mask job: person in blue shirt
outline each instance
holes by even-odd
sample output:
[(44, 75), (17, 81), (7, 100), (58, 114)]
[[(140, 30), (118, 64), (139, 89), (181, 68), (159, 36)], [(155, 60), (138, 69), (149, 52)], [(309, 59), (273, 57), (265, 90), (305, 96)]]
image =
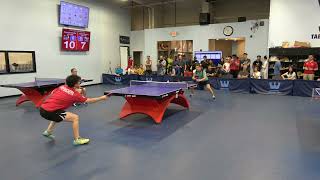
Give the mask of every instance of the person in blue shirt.
[(119, 64), (115, 69), (115, 74), (119, 76), (122, 75), (123, 75), (123, 70)]
[(278, 80), (282, 79), (281, 78), (281, 68), (282, 68), (280, 60), (277, 58), (277, 59), (274, 66), (274, 74), (273, 79)]

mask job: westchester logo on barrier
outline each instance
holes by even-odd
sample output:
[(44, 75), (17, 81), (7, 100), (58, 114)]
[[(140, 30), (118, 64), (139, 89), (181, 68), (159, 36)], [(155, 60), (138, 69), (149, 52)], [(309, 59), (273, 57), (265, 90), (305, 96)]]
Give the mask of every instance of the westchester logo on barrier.
[(153, 81), (153, 78), (151, 77), (148, 78), (147, 76), (146, 81)]
[(220, 83), (221, 89), (229, 89), (230, 81), (224, 80), (226, 81), (220, 80)]
[(269, 82), (269, 88), (270, 88), (269, 92), (273, 93), (277, 93), (280, 92), (280, 88), (281, 84), (279, 81), (275, 81), (273, 82)]
[(121, 83), (122, 79), (122, 77), (118, 76), (117, 75), (114, 79), (116, 83)]

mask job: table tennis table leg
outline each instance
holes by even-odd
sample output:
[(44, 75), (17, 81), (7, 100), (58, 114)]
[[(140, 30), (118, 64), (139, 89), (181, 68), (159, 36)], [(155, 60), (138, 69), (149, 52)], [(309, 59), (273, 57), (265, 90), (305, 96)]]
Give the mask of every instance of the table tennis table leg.
[(27, 101), (30, 101), (26, 95), (24, 94), (22, 94), (16, 102), (16, 106), (18, 106), (23, 103)]
[(154, 122), (158, 124), (162, 122), (163, 116), (166, 110), (170, 103), (174, 103), (180, 105), (184, 107), (189, 108), (189, 104), (187, 100), (183, 94), (178, 94), (178, 96), (174, 95), (161, 99), (155, 99), (144, 97), (126, 97), (126, 102), (121, 111), (120, 115), (120, 119), (122, 119), (132, 114), (136, 114), (139, 113), (147, 115), (151, 117), (154, 121)]
[(23, 92), (23, 95), (17, 100), (16, 105), (18, 106), (23, 103), (27, 101), (32, 101), (34, 103), (36, 107), (40, 107), (43, 101), (48, 95), (53, 90), (50, 90), (42, 95), (40, 92), (33, 88), (21, 88), (20, 91)]
[(174, 98), (171, 102), (172, 103), (183, 106), (184, 107), (189, 109), (190, 105), (187, 99), (184, 95), (185, 94), (180, 94), (179, 93), (178, 98)]

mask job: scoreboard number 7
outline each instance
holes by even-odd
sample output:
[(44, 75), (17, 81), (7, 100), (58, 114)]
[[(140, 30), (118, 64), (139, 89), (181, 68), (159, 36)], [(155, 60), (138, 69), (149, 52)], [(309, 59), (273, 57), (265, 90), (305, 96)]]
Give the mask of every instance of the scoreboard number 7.
[(85, 49), (84, 48), (86, 44), (86, 42), (81, 42), (81, 49)]

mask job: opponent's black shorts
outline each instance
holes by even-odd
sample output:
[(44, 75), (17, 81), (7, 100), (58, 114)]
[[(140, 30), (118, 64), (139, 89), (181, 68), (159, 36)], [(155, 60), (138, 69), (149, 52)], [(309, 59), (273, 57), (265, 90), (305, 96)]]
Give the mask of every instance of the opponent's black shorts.
[(194, 81), (197, 83), (198, 83), (199, 86), (204, 86), (210, 83), (209, 82), (207, 79), (206, 81), (202, 81), (198, 82)]
[(40, 108), (40, 115), (47, 120), (56, 122), (58, 123), (64, 120), (65, 120), (66, 114), (67, 113), (63, 110), (58, 110), (53, 112), (49, 112), (45, 110), (42, 108)]

